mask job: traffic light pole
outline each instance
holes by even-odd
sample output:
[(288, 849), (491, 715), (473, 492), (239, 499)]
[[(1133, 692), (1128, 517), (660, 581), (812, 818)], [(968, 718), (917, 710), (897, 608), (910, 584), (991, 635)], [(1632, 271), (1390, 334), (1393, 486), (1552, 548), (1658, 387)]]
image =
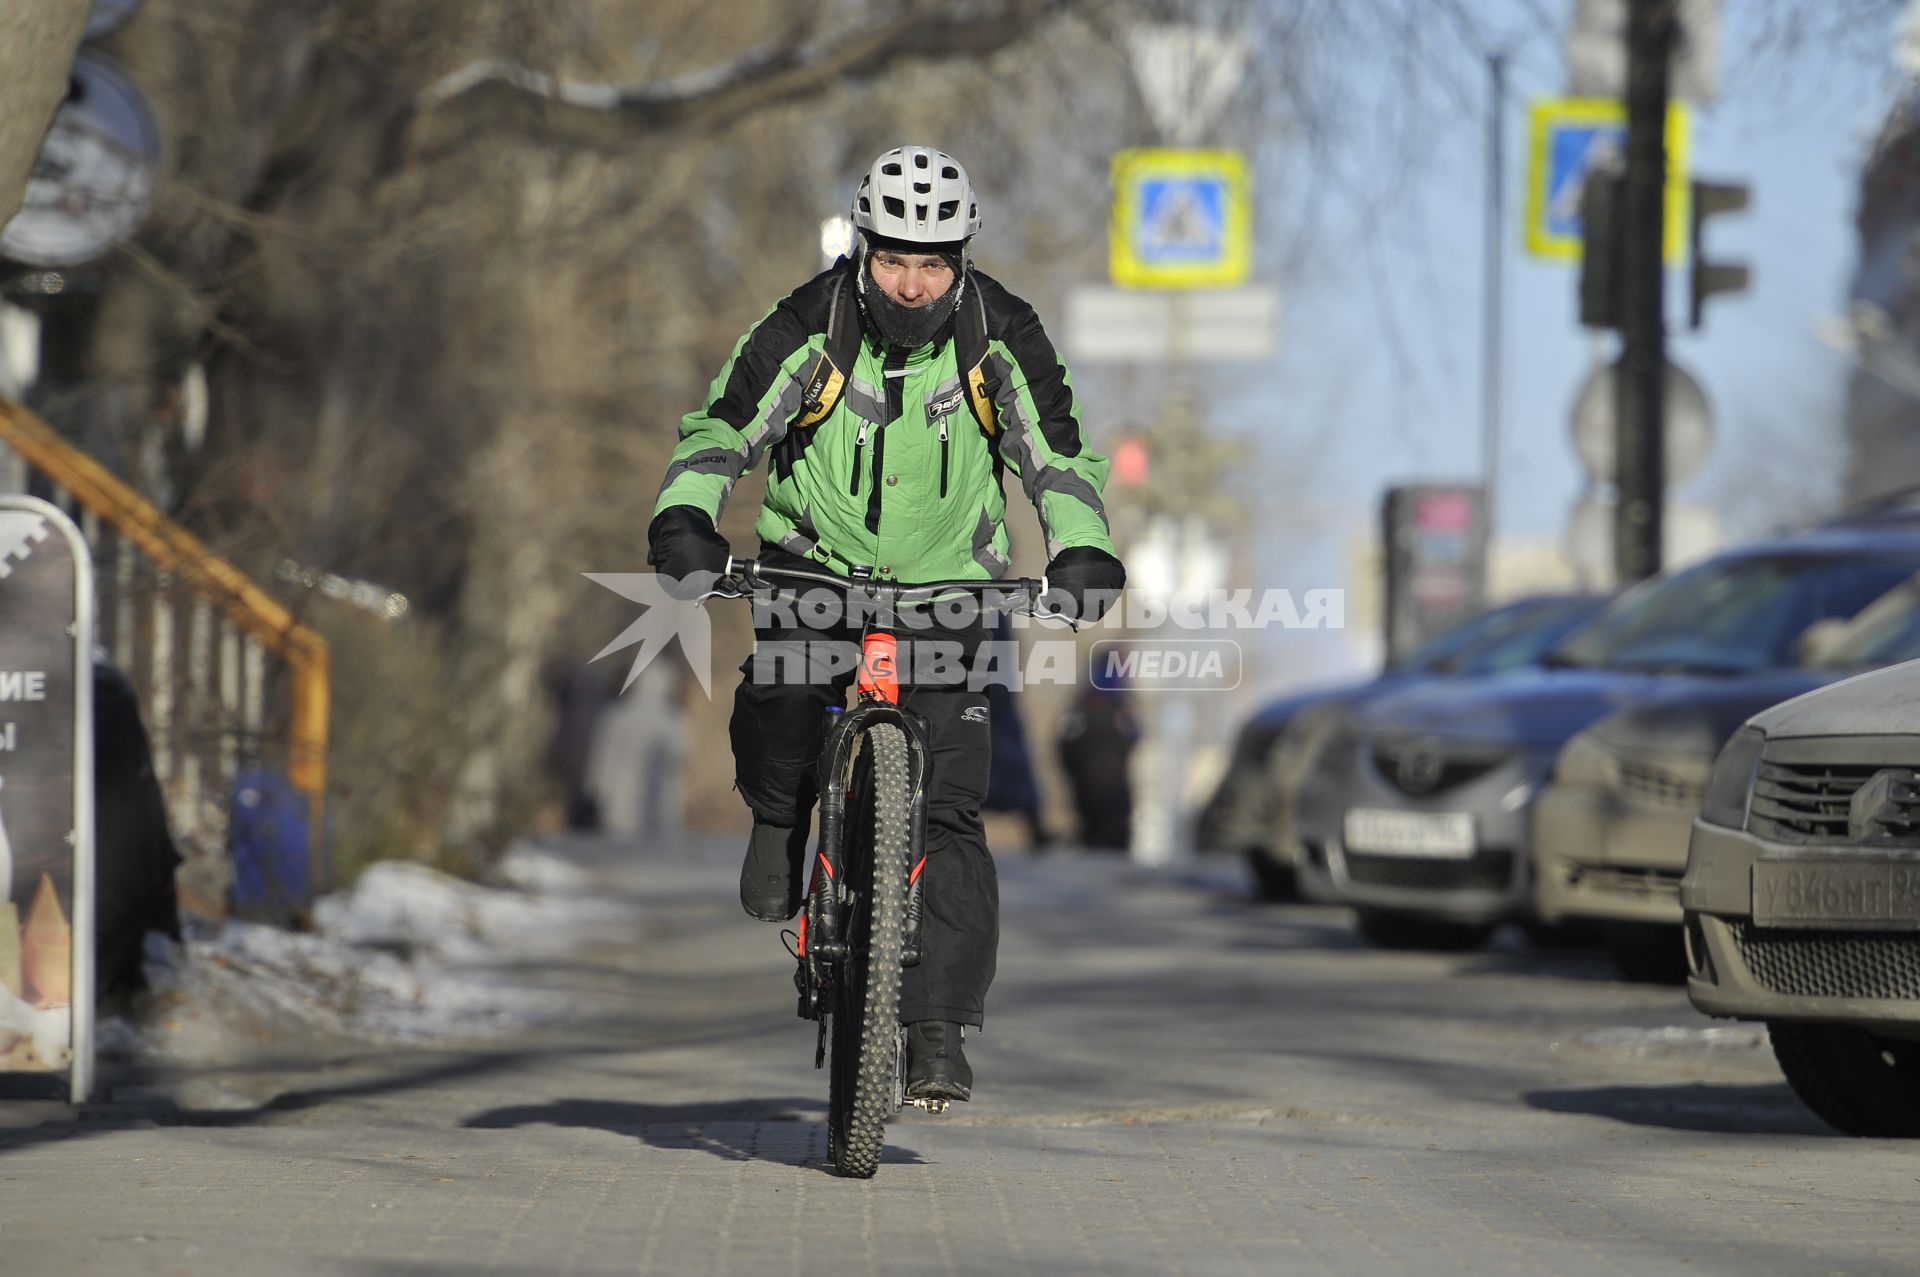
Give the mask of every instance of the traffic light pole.
[(1615, 516), (1615, 566), (1618, 583), (1625, 586), (1659, 572), (1662, 562), (1664, 470), (1664, 383), (1665, 379), (1664, 266), (1666, 165), (1665, 140), (1671, 57), (1676, 35), (1676, 0), (1629, 0), (1627, 94), (1628, 134), (1624, 184), (1622, 323), (1623, 343), (1618, 391), (1617, 470), (1619, 488)]
[(1501, 358), (1503, 290), (1504, 178), (1505, 54), (1496, 51), (1487, 55), (1490, 83), (1488, 117), (1488, 175), (1482, 385), (1483, 436), (1481, 543), (1484, 562), (1491, 562), (1491, 546), (1497, 513), (1501, 428)]

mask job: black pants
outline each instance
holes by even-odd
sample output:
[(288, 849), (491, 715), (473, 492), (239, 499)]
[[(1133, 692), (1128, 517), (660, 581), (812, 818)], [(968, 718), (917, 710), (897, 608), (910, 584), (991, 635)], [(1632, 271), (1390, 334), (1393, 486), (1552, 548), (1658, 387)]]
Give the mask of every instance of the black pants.
[[(920, 640), (902, 633), (898, 664), (902, 672), (901, 705), (924, 717), (931, 749), (920, 963), (903, 971), (901, 1022), (936, 1020), (981, 1026), (986, 994), (995, 973), (998, 932), (998, 879), (986, 842), (980, 809), (988, 788), (990, 737), (986, 694), (967, 689), (963, 672), (957, 682), (908, 683), (916, 664), (915, 643), (940, 644), (942, 656), (963, 649), (969, 662), (984, 635), (976, 628), (935, 632)], [(850, 671), (823, 681), (773, 681), (775, 672), (797, 673), (798, 659), (782, 663), (800, 644), (851, 643), (857, 651), (860, 631), (841, 624), (815, 629), (799, 619), (756, 616), (756, 653), (745, 661), (730, 724), (738, 787), (757, 819), (790, 828), (811, 817), (817, 797), (817, 770), (828, 705), (843, 704), (854, 674)], [(763, 550), (763, 561), (777, 561), (777, 555)]]

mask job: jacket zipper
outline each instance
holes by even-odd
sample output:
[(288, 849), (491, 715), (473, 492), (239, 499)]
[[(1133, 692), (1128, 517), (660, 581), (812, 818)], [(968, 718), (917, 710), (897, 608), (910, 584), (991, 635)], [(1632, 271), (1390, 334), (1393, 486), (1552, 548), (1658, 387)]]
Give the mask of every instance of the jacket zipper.
[[(890, 347), (884, 360), (883, 377), (886, 404), (885, 417), (889, 424), (899, 419), (903, 410), (903, 392), (901, 371), (906, 368), (908, 351), (899, 347)], [(884, 426), (875, 434), (872, 458), (872, 482), (865, 522), (868, 531), (878, 536), (884, 489), (884, 458), (886, 431)]]
[(865, 523), (870, 532), (878, 534), (884, 484), (883, 477), (886, 430), (881, 428), (874, 436), (872, 459), (872, 481), (869, 493), (869, 502)]
[(939, 495), (943, 499), (947, 496), (949, 476), (949, 433), (947, 415), (940, 419), (939, 438), (941, 449), (940, 480)]
[(856, 437), (848, 491), (850, 495), (858, 495), (862, 456), (870, 425), (863, 420)]

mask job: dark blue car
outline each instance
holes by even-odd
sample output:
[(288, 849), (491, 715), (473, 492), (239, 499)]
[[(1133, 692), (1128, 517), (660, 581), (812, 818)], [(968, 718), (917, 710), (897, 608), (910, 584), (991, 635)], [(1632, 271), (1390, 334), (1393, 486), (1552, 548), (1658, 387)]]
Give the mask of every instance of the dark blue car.
[(1332, 706), (1350, 707), (1434, 679), (1467, 677), (1523, 667), (1535, 663), (1604, 607), (1605, 596), (1589, 594), (1535, 595), (1492, 609), (1434, 639), (1373, 680), (1316, 689), (1275, 699), (1260, 709), (1241, 728), (1221, 782), (1200, 814), (1195, 839), (1200, 848), (1246, 854), (1260, 895), (1281, 899), (1292, 895), (1296, 847), (1290, 836), (1290, 798), (1282, 777), (1276, 775), (1283, 734), (1313, 712)]
[(1624, 708), (1733, 690), (1784, 699), (1809, 686), (1800, 640), (1811, 626), (1852, 616), (1920, 570), (1920, 528), (1911, 522), (1887, 527), (1840, 525), (1735, 551), (1637, 586), (1534, 669), (1418, 687), (1377, 699), (1348, 715), (1319, 755), (1313, 776), (1300, 793), (1301, 890), (1313, 898), (1357, 907), (1362, 932), (1380, 944), (1463, 948), (1480, 942), (1498, 921), (1527, 919), (1531, 902), (1531, 818), (1534, 801), (1562, 745), (1596, 720)]

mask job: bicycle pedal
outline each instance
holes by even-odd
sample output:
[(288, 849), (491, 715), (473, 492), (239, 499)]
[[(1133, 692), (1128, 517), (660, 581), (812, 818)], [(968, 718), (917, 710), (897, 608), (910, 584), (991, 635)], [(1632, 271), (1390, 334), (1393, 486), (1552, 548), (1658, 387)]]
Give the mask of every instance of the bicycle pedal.
[(907, 1106), (919, 1108), (936, 1115), (944, 1113), (949, 1106), (950, 1102), (946, 1097), (935, 1097), (931, 1098), (911, 1098), (904, 1101)]

